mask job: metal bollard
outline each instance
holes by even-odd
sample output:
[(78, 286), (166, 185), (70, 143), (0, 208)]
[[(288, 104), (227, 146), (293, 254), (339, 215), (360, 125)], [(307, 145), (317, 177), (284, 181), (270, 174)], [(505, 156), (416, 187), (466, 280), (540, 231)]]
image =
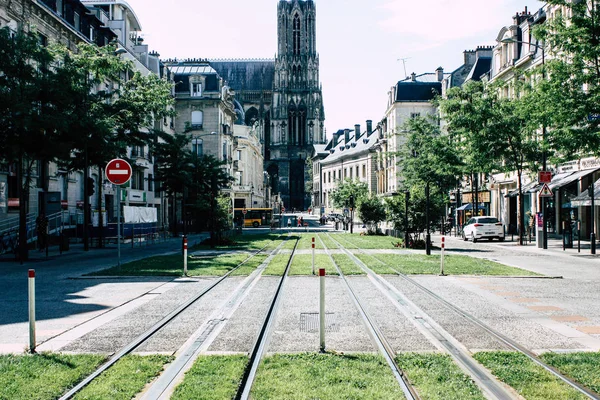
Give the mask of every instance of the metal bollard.
[(316, 238), (312, 237), (312, 274), (315, 275), (315, 239)]
[(440, 275), (442, 276), (446, 275), (444, 273), (444, 263), (445, 245), (445, 238), (443, 235), (441, 238), (441, 268)]
[(319, 328), (320, 336), (320, 351), (321, 353), (325, 352), (325, 268), (319, 268), (320, 286), (320, 305), (319, 318), (320, 324), (319, 323), (320, 330)]
[(35, 317), (35, 269), (29, 269), (28, 274), (28, 284), (29, 306), (29, 347), (31, 353), (35, 353), (36, 345), (36, 340)]
[(186, 277), (188, 273), (187, 266), (187, 259), (188, 245), (187, 238), (184, 234), (183, 239), (183, 255), (184, 261), (183, 259), (184, 267), (184, 274)]

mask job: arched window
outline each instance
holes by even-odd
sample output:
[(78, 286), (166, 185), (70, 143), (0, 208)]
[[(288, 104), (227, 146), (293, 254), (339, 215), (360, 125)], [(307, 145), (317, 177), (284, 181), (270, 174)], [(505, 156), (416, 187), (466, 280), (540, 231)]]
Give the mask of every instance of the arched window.
[(192, 120), (191, 124), (193, 129), (201, 129), (203, 124), (203, 112), (201, 111), (193, 111), (192, 114)]
[(300, 53), (300, 19), (297, 13), (294, 17), (293, 24), (293, 54), (295, 55), (299, 55)]

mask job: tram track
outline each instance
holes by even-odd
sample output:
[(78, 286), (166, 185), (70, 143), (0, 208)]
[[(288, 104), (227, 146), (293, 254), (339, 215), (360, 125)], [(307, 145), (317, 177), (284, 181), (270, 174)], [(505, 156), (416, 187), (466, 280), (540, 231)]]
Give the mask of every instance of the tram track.
[[(154, 336), (177, 317), (183, 313), (212, 290), (255, 257), (265, 251), (272, 243), (268, 243), (263, 247), (250, 255), (243, 261), (222, 276), (217, 279), (192, 297), (172, 310), (166, 315), (130, 342), (113, 354), (108, 360), (80, 382), (59, 398), (59, 400), (66, 400), (70, 399), (102, 374), (125, 356), (133, 351)], [(276, 249), (269, 252), (273, 253), (278, 250), (283, 244), (282, 243)]]
[(383, 356), (407, 399), (412, 400), (418, 400), (420, 398), (416, 391), (412, 386), (403, 370), (399, 367), (395, 360), (395, 353), (387, 340), (373, 319), (369, 314), (359, 297), (352, 288), (345, 275), (332, 256), (327, 247), (319, 235), (317, 235), (327, 255), (332, 262), (345, 285), (363, 320), (372, 338), (380, 352)]
[[(354, 244), (342, 239), (356, 250), (391, 268), (401, 278), (412, 285), (419, 291), (427, 295), (448, 309), (479, 328), (510, 349), (522, 354), (563, 382), (590, 399), (600, 400), (600, 395), (560, 373), (557, 369), (547, 364), (528, 349), (500, 332), (490, 327), (479, 319), (461, 309), (398, 270), (392, 265), (370, 253), (364, 251)], [(380, 290), (387, 290), (397, 302), (412, 303), (414, 310), (423, 316), (428, 315), (405, 296), (401, 294), (399, 290), (384, 278), (370, 269), (341, 243), (327, 234), (330, 240), (334, 241), (344, 253), (352, 259), (367, 275), (371, 280), (381, 283)], [(491, 381), (481, 380), (482, 367), (473, 359), (468, 351), (455, 352), (461, 348), (453, 347), (448, 348), (450, 354), (464, 369), (470, 370), (475, 366), (474, 375), (475, 381), (485, 385), (484, 389), (488, 394), (493, 393), (503, 396), (502, 392), (490, 385)], [(427, 318), (430, 325), (437, 325), (431, 316)], [(440, 342), (446, 347), (452, 342)], [(415, 318), (427, 322), (422, 318)], [(459, 342), (451, 337), (452, 341)], [(439, 329), (444, 329), (438, 325)]]

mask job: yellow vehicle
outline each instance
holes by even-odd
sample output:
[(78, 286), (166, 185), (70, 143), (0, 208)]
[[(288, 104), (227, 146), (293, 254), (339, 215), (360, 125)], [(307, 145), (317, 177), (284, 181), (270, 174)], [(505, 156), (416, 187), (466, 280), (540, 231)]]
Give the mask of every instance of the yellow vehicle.
[(240, 226), (249, 227), (270, 226), (272, 219), (272, 208), (234, 208), (234, 219), (236, 226)]

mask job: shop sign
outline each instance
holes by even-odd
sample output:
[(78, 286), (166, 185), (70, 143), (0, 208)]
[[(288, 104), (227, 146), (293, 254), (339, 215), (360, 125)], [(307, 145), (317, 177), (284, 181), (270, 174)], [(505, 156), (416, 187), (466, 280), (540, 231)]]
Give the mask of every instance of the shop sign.
[[(478, 203), (490, 203), (490, 192), (488, 191), (483, 191), (478, 193)], [(471, 203), (473, 202), (474, 193), (472, 192), (465, 192), (467, 193), (462, 193), (462, 204)]]

